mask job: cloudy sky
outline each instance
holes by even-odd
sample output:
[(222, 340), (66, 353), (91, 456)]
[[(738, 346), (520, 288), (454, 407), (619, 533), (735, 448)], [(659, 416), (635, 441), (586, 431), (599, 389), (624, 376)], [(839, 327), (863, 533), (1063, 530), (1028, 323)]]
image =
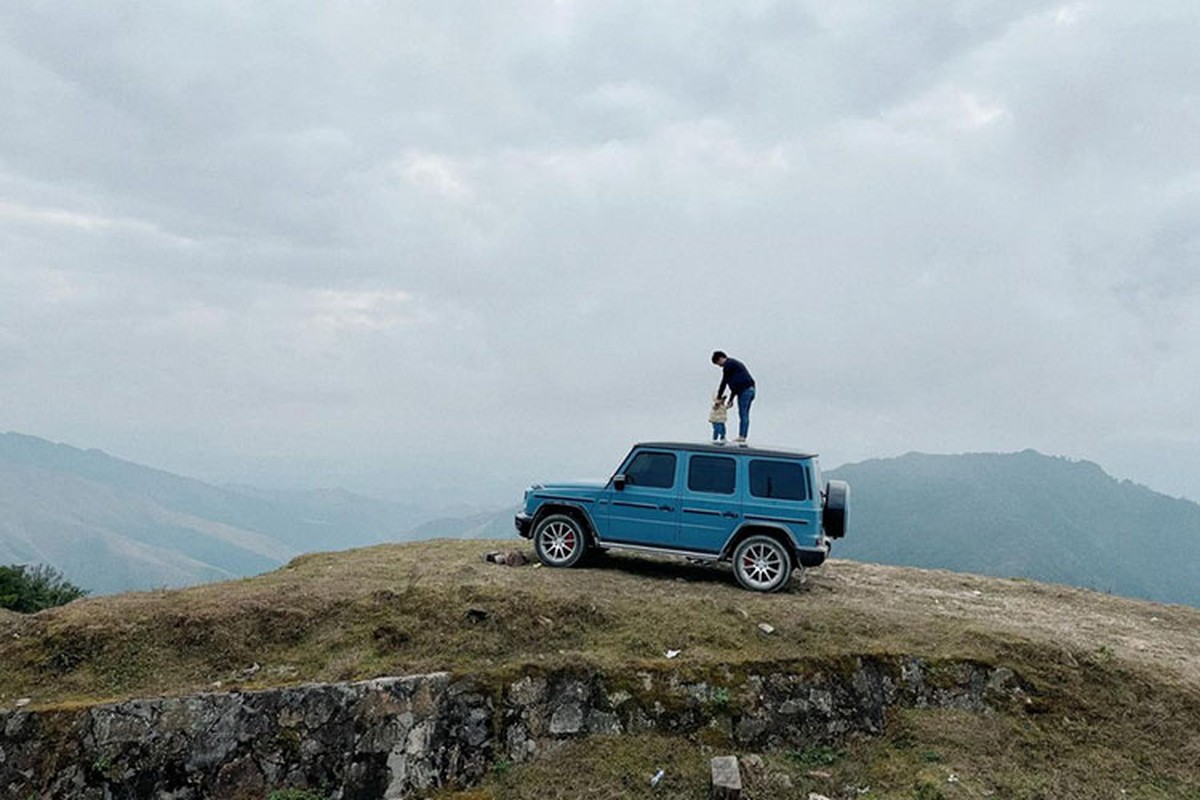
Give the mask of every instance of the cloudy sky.
[(284, 486), (340, 485), (383, 496), (504, 503), (535, 479), (604, 476), (634, 439), (707, 437), (707, 401), (720, 376), (707, 357), (717, 347), (747, 361), (759, 384), (751, 439), (822, 452), (825, 466), (911, 452), (1038, 450), (1097, 461), (1114, 475), (1200, 500), (1200, 9), (1195, 2), (956, 0), (752, 2), (206, 2), (6, 3), (0, 11), (0, 426), (205, 478)]

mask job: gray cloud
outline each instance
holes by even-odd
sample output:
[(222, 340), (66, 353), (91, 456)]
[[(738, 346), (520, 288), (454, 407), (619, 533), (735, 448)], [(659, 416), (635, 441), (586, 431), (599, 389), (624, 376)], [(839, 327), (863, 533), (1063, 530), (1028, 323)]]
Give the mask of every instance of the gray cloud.
[(706, 356), (716, 346), (747, 359), (761, 384), (754, 431), (764, 440), (824, 451), (828, 464), (897, 452), (1034, 448), (1098, 460), (1115, 473), (1200, 499), (1200, 423), (1196, 422), (1200, 295), (1196, 274), (1200, 110), (1194, 49), (1200, 18), (1190, 3), (979, 2), (671, 4), (552, 2), (329, 7), (322, 4), (43, 4), (0, 11), (0, 307), (1, 424), (208, 477), (348, 485), (394, 495), (463, 483), (489, 502), (552, 474), (601, 474), (632, 438), (705, 435), (705, 399), (718, 379)]

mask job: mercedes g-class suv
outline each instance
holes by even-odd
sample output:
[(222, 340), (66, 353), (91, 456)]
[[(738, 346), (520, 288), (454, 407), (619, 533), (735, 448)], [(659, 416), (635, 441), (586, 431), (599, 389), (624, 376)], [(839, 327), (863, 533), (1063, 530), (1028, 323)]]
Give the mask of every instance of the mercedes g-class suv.
[(525, 492), (524, 507), (514, 520), (519, 535), (532, 539), (538, 559), (548, 567), (572, 567), (592, 551), (618, 549), (677, 556), (708, 562), (731, 561), (737, 582), (746, 589), (770, 593), (787, 585), (794, 569), (821, 565), (830, 550), (831, 540), (846, 534), (849, 505), (849, 486), (843, 481), (829, 481), (823, 486), (816, 455), (772, 449), (696, 444), (650, 442), (635, 444), (607, 483), (534, 485)]

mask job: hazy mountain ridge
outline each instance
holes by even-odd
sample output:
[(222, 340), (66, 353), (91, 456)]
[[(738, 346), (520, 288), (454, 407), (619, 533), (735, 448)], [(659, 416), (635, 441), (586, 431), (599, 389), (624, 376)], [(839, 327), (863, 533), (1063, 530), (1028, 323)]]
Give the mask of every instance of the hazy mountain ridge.
[(313, 550), (346, 548), (411, 537), (406, 532), (430, 517), (409, 506), (376, 500), (340, 490), (277, 492), (236, 487), (220, 487), (119, 459), (97, 450), (84, 450), (17, 433), (0, 434), (0, 563), (46, 563), (62, 570), (71, 581), (97, 593), (191, 584), (253, 574), (275, 568), (293, 555)]
[(443, 538), (450, 539), (490, 539), (507, 538), (515, 533), (513, 518), (520, 509), (515, 506), (506, 510), (481, 512), (462, 517), (442, 517), (423, 523), (413, 531), (414, 538), (421, 539)]
[(844, 465), (828, 475), (849, 481), (854, 490), (851, 534), (834, 547), (838, 556), (892, 564), (931, 567), (1065, 583), (1154, 600), (1200, 605), (1200, 594), (1195, 565), (1200, 562), (1200, 505), (1184, 499), (1169, 497), (1137, 484), (1112, 477), (1095, 463), (1048, 456), (1030, 450), (1008, 454), (930, 455), (917, 453)]
[(265, 535), (165, 507), (140, 493), (66, 473), (41, 468), (0, 463), (0, 506), (5, 510), (0, 525), (0, 552), (6, 562), (47, 562), (75, 576), (104, 571), (93, 577), (91, 589), (110, 592), (129, 585), (144, 585), (137, 577), (150, 567), (162, 584), (177, 585), (190, 580), (217, 580), (272, 568), (293, 553), (285, 544)]

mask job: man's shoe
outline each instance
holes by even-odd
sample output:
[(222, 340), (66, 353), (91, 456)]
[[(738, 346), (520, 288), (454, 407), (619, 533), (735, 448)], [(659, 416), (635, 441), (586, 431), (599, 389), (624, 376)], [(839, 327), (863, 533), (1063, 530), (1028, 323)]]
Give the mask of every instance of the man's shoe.
[(735, 441), (736, 445), (740, 447), (747, 447), (747, 442), (745, 437), (738, 437)]

